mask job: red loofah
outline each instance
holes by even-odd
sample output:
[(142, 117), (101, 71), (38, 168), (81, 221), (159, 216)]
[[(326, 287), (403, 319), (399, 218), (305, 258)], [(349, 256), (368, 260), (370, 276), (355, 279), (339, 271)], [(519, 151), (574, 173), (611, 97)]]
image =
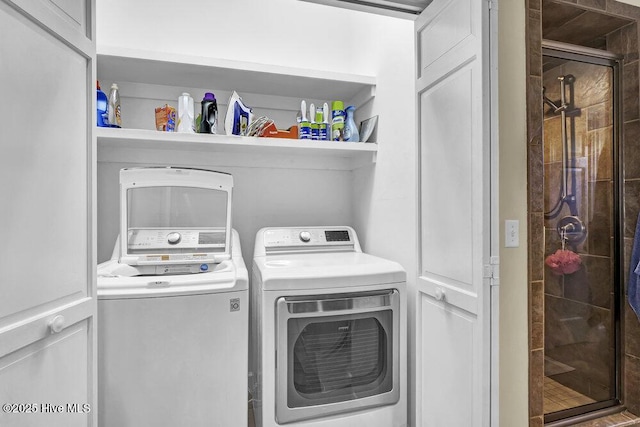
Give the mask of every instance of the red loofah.
[(571, 274), (579, 270), (581, 264), (581, 260), (580, 256), (572, 251), (559, 249), (555, 253), (548, 256), (545, 261), (546, 265), (550, 267), (553, 272), (559, 275), (564, 274)]

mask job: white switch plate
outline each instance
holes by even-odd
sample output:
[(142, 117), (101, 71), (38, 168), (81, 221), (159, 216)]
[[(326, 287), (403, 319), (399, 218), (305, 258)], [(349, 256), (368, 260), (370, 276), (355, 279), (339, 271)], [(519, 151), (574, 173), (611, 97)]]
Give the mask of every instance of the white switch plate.
[(505, 247), (519, 247), (519, 220), (505, 220)]

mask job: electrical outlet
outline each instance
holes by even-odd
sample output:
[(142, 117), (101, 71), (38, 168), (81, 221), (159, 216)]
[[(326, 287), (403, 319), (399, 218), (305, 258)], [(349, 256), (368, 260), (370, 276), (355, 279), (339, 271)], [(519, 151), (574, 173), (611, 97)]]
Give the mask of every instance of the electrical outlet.
[(505, 247), (513, 247), (511, 248), (519, 247), (519, 220), (505, 220)]

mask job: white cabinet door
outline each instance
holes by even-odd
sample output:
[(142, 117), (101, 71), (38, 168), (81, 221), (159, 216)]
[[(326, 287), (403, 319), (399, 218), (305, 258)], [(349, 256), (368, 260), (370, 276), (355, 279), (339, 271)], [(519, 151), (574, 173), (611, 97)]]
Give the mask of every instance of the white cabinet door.
[(462, 427), (498, 425), (496, 420), (492, 425), (491, 400), (492, 353), (491, 304), (493, 285), (498, 284), (491, 271), (497, 271), (497, 256), (491, 252), (496, 232), (494, 209), (497, 214), (495, 198), (495, 161), (492, 157), (493, 132), (492, 71), (491, 49), (495, 47), (489, 34), (496, 16), (488, 0), (434, 0), (416, 21), (417, 73), (417, 97), (419, 117), (419, 231), (420, 269), (417, 281), (416, 310), (416, 417), (418, 426), (439, 426)]
[(29, 426), (66, 427), (96, 425), (95, 402), (96, 377), (95, 300), (94, 182), (95, 142), (92, 131), (95, 119), (95, 74), (94, 11), (93, 0), (0, 0), (0, 189), (0, 406), (0, 425), (16, 427)]

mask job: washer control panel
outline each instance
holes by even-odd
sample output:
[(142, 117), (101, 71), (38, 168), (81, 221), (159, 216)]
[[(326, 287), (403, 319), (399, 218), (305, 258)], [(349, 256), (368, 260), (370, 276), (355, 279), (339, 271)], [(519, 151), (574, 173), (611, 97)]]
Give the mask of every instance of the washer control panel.
[(329, 229), (307, 228), (292, 228), (290, 229), (273, 229), (267, 230), (264, 234), (264, 245), (268, 248), (298, 248), (302, 249), (309, 246), (320, 247), (353, 246), (353, 240), (348, 229)]
[(130, 252), (154, 250), (172, 250), (191, 249), (194, 251), (204, 251), (225, 248), (226, 238), (225, 229), (180, 229), (176, 230), (166, 229), (130, 229), (128, 235), (128, 247)]

